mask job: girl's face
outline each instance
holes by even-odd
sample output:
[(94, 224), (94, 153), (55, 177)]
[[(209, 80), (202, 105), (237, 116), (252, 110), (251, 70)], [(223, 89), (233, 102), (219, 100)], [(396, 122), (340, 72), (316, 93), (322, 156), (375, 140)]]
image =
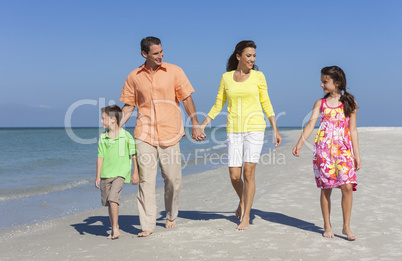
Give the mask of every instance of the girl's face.
[(256, 55), (255, 48), (249, 47), (248, 47), (244, 49), (241, 55), (236, 55), (236, 56), (239, 61), (238, 68), (243, 68), (252, 69), (254, 65), (256, 59)]
[(323, 88), (323, 92), (326, 93), (331, 93), (338, 92), (338, 84), (335, 83), (332, 78), (331, 78), (327, 75), (321, 75), (321, 82), (322, 82), (320, 86)]

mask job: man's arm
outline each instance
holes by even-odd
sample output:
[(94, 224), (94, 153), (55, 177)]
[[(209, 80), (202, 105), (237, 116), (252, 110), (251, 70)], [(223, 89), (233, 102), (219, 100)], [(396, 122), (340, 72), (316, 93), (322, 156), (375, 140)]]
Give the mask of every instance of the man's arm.
[(192, 134), (191, 136), (193, 140), (200, 141), (204, 140), (206, 136), (203, 130), (199, 124), (196, 113), (196, 110), (195, 105), (191, 96), (191, 95), (184, 99), (183, 101), (183, 105), (185, 109), (191, 120), (193, 129), (192, 130)]
[(119, 126), (123, 126), (128, 120), (131, 116), (135, 108), (135, 106), (127, 104), (125, 104), (122, 109), (122, 117)]

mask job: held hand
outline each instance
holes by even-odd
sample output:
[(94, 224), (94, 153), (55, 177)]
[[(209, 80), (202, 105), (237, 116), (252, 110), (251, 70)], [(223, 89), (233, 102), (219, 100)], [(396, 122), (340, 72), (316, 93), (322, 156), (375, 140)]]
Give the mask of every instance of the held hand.
[(294, 156), (298, 157), (300, 156), (299, 153), (301, 151), (302, 145), (297, 144), (293, 149), (292, 152)]
[(362, 165), (362, 163), (360, 157), (354, 157), (354, 163), (355, 169), (356, 171), (360, 170), (360, 169)]
[(135, 185), (139, 184), (140, 180), (140, 178), (137, 171), (137, 173), (134, 172), (131, 178), (131, 181), (133, 185)]
[(274, 135), (274, 141), (275, 147), (278, 147), (281, 143), (283, 139), (279, 133), (280, 132), (275, 132)]
[(95, 183), (95, 187), (99, 189), (100, 188), (99, 184), (100, 186), (100, 178), (96, 178), (95, 182), (93, 183)]
[(199, 141), (203, 141), (206, 137), (205, 133), (204, 132), (204, 128), (200, 125), (193, 125), (193, 128), (191, 136), (192, 137), (192, 141), (194, 140)]

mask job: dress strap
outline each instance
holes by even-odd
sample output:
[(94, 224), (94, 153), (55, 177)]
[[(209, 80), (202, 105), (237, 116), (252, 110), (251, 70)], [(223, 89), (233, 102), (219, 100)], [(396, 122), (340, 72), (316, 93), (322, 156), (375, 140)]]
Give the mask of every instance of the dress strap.
[(325, 111), (324, 110), (324, 103), (326, 103), (326, 98), (324, 98), (322, 99), (321, 108), (321, 112)]

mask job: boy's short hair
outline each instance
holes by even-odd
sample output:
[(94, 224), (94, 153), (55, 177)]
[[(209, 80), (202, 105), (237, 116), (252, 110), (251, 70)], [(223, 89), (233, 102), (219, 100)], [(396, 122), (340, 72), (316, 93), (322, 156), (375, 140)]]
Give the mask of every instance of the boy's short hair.
[(105, 113), (110, 117), (116, 117), (116, 123), (119, 127), (120, 126), (120, 122), (122, 114), (122, 111), (118, 105), (112, 105), (105, 107), (101, 109), (101, 113)]

